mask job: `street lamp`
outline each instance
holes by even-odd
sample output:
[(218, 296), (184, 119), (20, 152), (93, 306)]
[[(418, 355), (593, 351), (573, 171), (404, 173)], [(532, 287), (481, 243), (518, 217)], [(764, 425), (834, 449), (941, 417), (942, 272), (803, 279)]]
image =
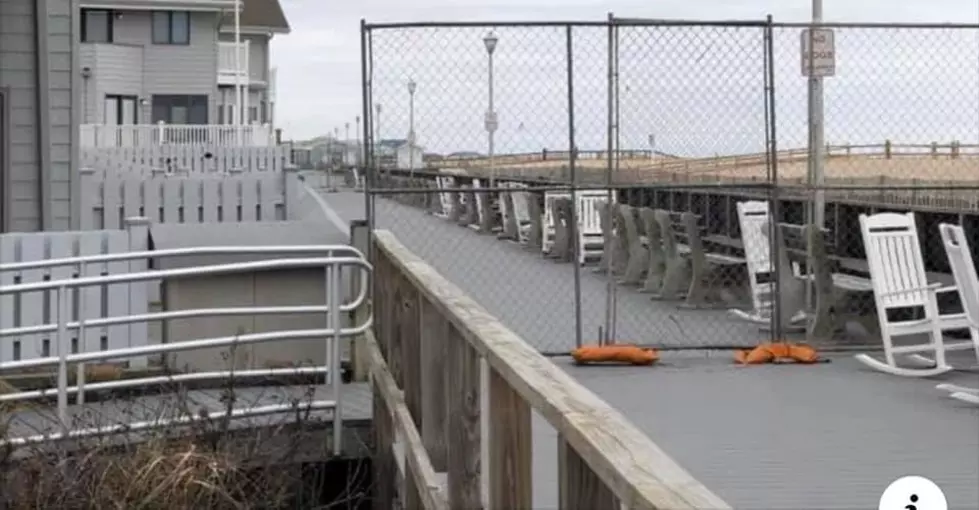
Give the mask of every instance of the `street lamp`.
[(414, 96), (417, 86), (413, 79), (410, 79), (407, 84), (407, 88), (409, 95), (409, 128), (408, 137), (409, 159), (409, 177), (413, 179), (414, 167), (415, 142), (416, 140), (414, 126)]
[(498, 126), (498, 119), (494, 109), (493, 92), (493, 55), (498, 42), (498, 38), (491, 30), (483, 39), (484, 44), (488, 55), (488, 108), (484, 122), (488, 137), (488, 151), (490, 171), (490, 188), (496, 188), (496, 171), (494, 159), (494, 134)]

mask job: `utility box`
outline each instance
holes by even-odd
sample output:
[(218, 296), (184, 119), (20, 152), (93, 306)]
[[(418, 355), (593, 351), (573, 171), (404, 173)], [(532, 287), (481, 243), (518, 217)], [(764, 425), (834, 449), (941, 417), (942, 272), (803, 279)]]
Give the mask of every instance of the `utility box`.
[[(215, 308), (277, 306), (323, 306), (326, 298), (325, 271), (321, 268), (296, 268), (174, 278), (162, 282), (161, 294), (162, 308), (166, 311), (193, 310)], [(346, 244), (346, 236), (333, 234), (309, 222), (297, 222), (172, 225), (164, 224), (151, 226), (150, 234), (154, 250), (207, 246), (280, 246)], [(324, 365), (326, 361), (326, 337), (296, 340), (277, 340), (240, 346), (202, 349), (169, 354), (161, 361), (171, 369), (185, 371), (276, 368), (297, 365)], [(328, 314), (324, 313), (212, 316), (172, 319), (162, 325), (162, 343), (276, 331), (327, 328)], [(256, 254), (239, 253), (226, 255), (197, 255), (154, 259), (154, 268), (167, 269), (274, 259), (325, 257), (327, 253), (287, 254), (282, 253)], [(341, 282), (341, 297), (348, 301), (349, 281), (354, 270), (348, 266)], [(341, 313), (341, 324), (347, 325), (346, 314)]]

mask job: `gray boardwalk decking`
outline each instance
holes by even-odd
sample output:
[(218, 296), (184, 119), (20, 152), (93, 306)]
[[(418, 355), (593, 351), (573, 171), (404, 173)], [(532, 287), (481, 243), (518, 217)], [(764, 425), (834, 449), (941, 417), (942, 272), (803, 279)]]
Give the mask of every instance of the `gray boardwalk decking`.
[[(554, 360), (585, 385), (626, 415), (691, 473), (736, 508), (753, 509), (844, 508), (875, 508), (885, 486), (900, 476), (916, 474), (932, 478), (945, 492), (951, 508), (979, 508), (979, 409), (948, 399), (933, 387), (943, 381), (979, 386), (979, 374), (963, 371), (944, 378), (920, 380), (898, 378), (870, 371), (848, 355), (831, 356), (831, 363), (808, 366), (733, 366), (730, 353), (701, 351), (669, 354), (655, 367), (575, 367), (562, 357)], [(546, 261), (511, 244), (454, 225), (406, 206), (379, 199), (376, 206), (376, 226), (393, 231), (403, 242), (528, 341), (545, 350), (573, 346), (572, 269), (568, 266)], [(764, 338), (755, 328), (713, 311), (677, 311), (673, 305), (652, 302), (630, 290), (621, 291), (619, 301), (619, 337), (670, 345), (694, 345), (722, 334), (735, 343), (753, 345)], [(535, 508), (556, 507), (556, 442), (535, 440)], [(599, 324), (604, 300), (604, 281), (584, 270), (582, 288), (586, 324)], [(352, 192), (325, 195), (331, 206), (345, 221), (363, 217), (363, 196)], [(551, 426), (535, 417), (534, 432), (538, 439), (557, 438)], [(668, 326), (672, 314), (680, 328)], [(655, 331), (640, 329), (645, 323)]]
[[(514, 243), (497, 240), (494, 235), (483, 235), (427, 214), (423, 211), (379, 198), (376, 204), (376, 227), (390, 230), (408, 247), (536, 347), (545, 352), (567, 352), (575, 347), (575, 312), (573, 265), (546, 260)], [(769, 336), (751, 324), (731, 320), (725, 310), (682, 310), (671, 302), (652, 302), (648, 296), (631, 289), (620, 288), (617, 292), (617, 338), (630, 342), (671, 347), (699, 347), (721, 343), (734, 345), (753, 346)], [(604, 324), (607, 279), (587, 266), (581, 269), (582, 332), (585, 344), (598, 338), (598, 328)], [(351, 192), (328, 195), (331, 207), (346, 220), (363, 217), (363, 196)]]

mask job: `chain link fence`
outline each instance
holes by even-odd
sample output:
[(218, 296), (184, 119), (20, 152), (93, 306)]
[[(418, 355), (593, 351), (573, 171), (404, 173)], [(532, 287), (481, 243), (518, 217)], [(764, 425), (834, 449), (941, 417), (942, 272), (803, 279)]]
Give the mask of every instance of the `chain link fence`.
[[(914, 211), (925, 265), (933, 282), (952, 278), (936, 225), (945, 222), (962, 225), (973, 247), (979, 246), (979, 200), (979, 26), (828, 25), (817, 27), (818, 52), (835, 51), (833, 74), (814, 81), (805, 77), (801, 46), (809, 25), (756, 22), (668, 22), (612, 19), (608, 23), (367, 25), (364, 32), (365, 168), (369, 223), (393, 231), (409, 247), (544, 353), (564, 353), (583, 343), (624, 342), (679, 349), (742, 347), (773, 339), (803, 339), (827, 348), (879, 345), (877, 319), (859, 219), (862, 214)], [(805, 227), (822, 219), (823, 230)], [(959, 307), (953, 295), (943, 307)]]

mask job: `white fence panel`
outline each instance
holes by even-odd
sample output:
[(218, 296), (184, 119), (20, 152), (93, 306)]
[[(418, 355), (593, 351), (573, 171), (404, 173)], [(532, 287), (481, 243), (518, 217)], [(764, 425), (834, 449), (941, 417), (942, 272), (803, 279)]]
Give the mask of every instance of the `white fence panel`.
[(81, 167), (95, 170), (124, 172), (145, 175), (180, 172), (189, 173), (223, 173), (235, 171), (244, 172), (276, 172), (283, 171), (289, 162), (289, 150), (287, 146), (234, 146), (178, 144), (128, 147), (81, 147)]
[(238, 126), (234, 125), (177, 125), (160, 122), (156, 124), (116, 125), (82, 124), (79, 129), (81, 147), (132, 147), (171, 144), (261, 146), (275, 146), (275, 137), (270, 125), (256, 123)]
[[(136, 219), (128, 224), (125, 230), (18, 233), (0, 234), (0, 285), (5, 286), (105, 274), (126, 273), (132, 268), (145, 267), (145, 261), (105, 263), (74, 263), (46, 268), (6, 269), (2, 265), (67, 258), (82, 255), (92, 255), (147, 250), (148, 224), (144, 219)], [(145, 314), (148, 309), (147, 282), (85, 287), (70, 292), (67, 322), (118, 316)], [(58, 304), (56, 290), (0, 295), (0, 328), (7, 329), (58, 324)], [(146, 345), (149, 341), (147, 324), (139, 324), (103, 327), (85, 327), (81, 336), (77, 329), (69, 329), (67, 352), (88, 352)], [(0, 336), (0, 361), (12, 361), (57, 355), (58, 346), (53, 344), (57, 337), (56, 330), (42, 333), (6, 335)], [(130, 360), (130, 366), (146, 366), (145, 357)]]
[(218, 174), (158, 175), (145, 176), (114, 172), (82, 171), (82, 210), (81, 225), (83, 229), (113, 229), (123, 227), (126, 217), (145, 216), (153, 223), (187, 223), (277, 221), (290, 219), (299, 188), (298, 175), (293, 170), (282, 172), (274, 172)]

